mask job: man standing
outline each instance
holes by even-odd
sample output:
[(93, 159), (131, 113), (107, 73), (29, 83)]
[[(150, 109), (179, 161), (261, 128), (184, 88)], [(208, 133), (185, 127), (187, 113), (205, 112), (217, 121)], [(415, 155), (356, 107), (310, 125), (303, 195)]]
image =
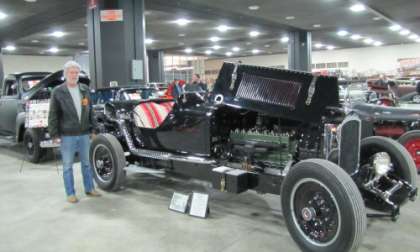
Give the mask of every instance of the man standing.
[(207, 85), (201, 81), (200, 76), (199, 74), (193, 74), (192, 77), (192, 82), (189, 84), (185, 85), (185, 91), (188, 92), (207, 92)]
[(93, 112), (91, 108), (89, 90), (88, 86), (78, 83), (81, 68), (79, 64), (73, 61), (69, 61), (64, 65), (63, 74), (65, 78), (65, 82), (57, 87), (52, 92), (48, 121), (48, 127), (49, 133), (55, 143), (61, 142), (61, 152), (63, 164), (63, 174), (65, 190), (67, 197), (67, 201), (71, 203), (77, 203), (78, 200), (75, 194), (74, 186), (73, 167), (75, 153), (78, 152), (81, 163), (81, 167), (83, 178), (83, 182), (86, 195), (94, 197), (101, 195), (95, 190), (89, 160), (89, 153), (90, 143), (89, 134), (93, 131), (95, 122), (93, 118)]

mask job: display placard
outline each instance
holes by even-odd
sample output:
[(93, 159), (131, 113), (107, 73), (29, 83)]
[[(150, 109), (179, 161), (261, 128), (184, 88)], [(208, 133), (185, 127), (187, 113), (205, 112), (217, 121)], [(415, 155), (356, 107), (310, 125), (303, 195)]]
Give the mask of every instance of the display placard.
[(169, 208), (171, 210), (183, 213), (186, 213), (188, 204), (189, 196), (189, 195), (184, 194), (176, 192), (174, 192), (174, 193), (171, 200)]
[(189, 214), (196, 217), (205, 218), (207, 217), (209, 213), (209, 209), (208, 204), (209, 196), (208, 194), (193, 192), (193, 194)]
[(28, 128), (44, 128), (48, 127), (49, 102), (49, 99), (45, 99), (43, 100), (37, 100), (27, 101), (26, 104), (25, 123), (25, 127)]

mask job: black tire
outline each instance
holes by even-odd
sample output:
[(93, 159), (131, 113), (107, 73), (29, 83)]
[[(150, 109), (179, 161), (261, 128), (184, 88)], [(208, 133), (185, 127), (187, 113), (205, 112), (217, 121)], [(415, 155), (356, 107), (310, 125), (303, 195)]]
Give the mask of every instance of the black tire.
[[(356, 185), (348, 174), (341, 168), (335, 164), (329, 161), (320, 159), (308, 159), (298, 163), (292, 167), (282, 183), (281, 192), (281, 204), (284, 217), (286, 224), (291, 235), (302, 251), (333, 252), (339, 251), (342, 252), (356, 250), (360, 245), (366, 229), (366, 210), (360, 193)], [(327, 225), (328, 230), (324, 225)]]
[(407, 146), (411, 144), (409, 143), (414, 140), (419, 142), (420, 144), (420, 130), (412, 130), (405, 133), (401, 136), (398, 138), (398, 142), (406, 148), (415, 163), (418, 174), (420, 171), (420, 155), (417, 155), (418, 152), (420, 152), (420, 147), (416, 142), (415, 146)]
[(110, 134), (98, 134), (94, 139), (91, 144), (90, 149), (90, 159), (93, 175), (96, 182), (99, 187), (104, 190), (109, 191), (118, 191), (125, 182), (126, 172), (125, 170), (126, 160), (123, 149), (121, 145), (118, 141), (116, 137)]
[(35, 163), (39, 163), (39, 162), (43, 157), (45, 153), (45, 149), (44, 149), (40, 147), (40, 143), (41, 137), (39, 131), (34, 129), (26, 129), (23, 136), (23, 147), (24, 145), (26, 159), (30, 162)]
[[(394, 169), (387, 173), (389, 176), (406, 181), (416, 187), (416, 168), (413, 160), (407, 150), (400, 144), (396, 141), (392, 139), (380, 136), (373, 136), (361, 140), (361, 145), (360, 166), (363, 167), (363, 165), (369, 162), (370, 157), (376, 153), (385, 152), (390, 156)], [(377, 200), (367, 193), (362, 190), (362, 193), (367, 207), (380, 211), (389, 210), (389, 205)], [(401, 206), (406, 203), (408, 199), (404, 192), (399, 191), (389, 198), (393, 202)]]

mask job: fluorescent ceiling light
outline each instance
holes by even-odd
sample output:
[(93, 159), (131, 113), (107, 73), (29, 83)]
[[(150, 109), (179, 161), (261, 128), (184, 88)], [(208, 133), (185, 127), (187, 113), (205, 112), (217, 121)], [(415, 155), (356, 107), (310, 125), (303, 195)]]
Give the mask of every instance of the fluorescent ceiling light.
[(212, 51), (210, 50), (206, 50), (205, 53), (207, 55), (211, 55), (212, 53)]
[(372, 44), (374, 42), (373, 39), (369, 38), (366, 38), (363, 42), (366, 44)]
[(358, 3), (360, 4), (355, 4), (350, 7), (349, 9), (354, 12), (361, 12), (366, 10), (366, 6), (362, 4)]
[(353, 40), (359, 40), (363, 37), (361, 35), (357, 34), (353, 34), (350, 38)]
[(60, 31), (55, 31), (53, 32), (49, 35), (56, 37), (56, 38), (60, 38), (64, 36), (66, 34), (64, 32)]
[(32, 43), (39, 43), (41, 41), (37, 40), (31, 40)]
[(375, 46), (382, 46), (383, 44), (384, 43), (380, 41), (376, 41), (372, 44)]
[(295, 18), (295, 16), (288, 16), (284, 18), (287, 20), (294, 20)]
[(59, 49), (56, 47), (52, 47), (47, 50), (47, 51), (51, 53), (55, 53), (59, 52)]
[(225, 32), (230, 29), (231, 29), (229, 26), (225, 25), (220, 25), (216, 27), (217, 30), (221, 32)]
[(313, 27), (316, 28), (320, 28), (321, 26), (321, 24), (313, 24)]
[(240, 51), (240, 48), (235, 46), (235, 47), (232, 48), (232, 51), (236, 52)]
[(402, 27), (400, 25), (396, 24), (393, 25), (388, 28), (393, 31), (398, 31), (402, 29)]
[(251, 10), (259, 10), (260, 8), (260, 6), (256, 5), (255, 5), (248, 6), (248, 9)]
[(191, 48), (187, 48), (186, 47), (185, 52), (189, 54), (190, 52), (191, 54), (193, 50)]
[(221, 48), (222, 47), (218, 45), (214, 45), (212, 48), (215, 50), (217, 50)]
[(373, 17), (372, 19), (376, 21), (383, 19), (380, 17)]
[(179, 37), (185, 37), (185, 34), (181, 33), (182, 34), (178, 34)]
[(226, 52), (225, 55), (229, 57), (232, 56), (232, 52), (228, 51), (230, 52)]
[(409, 36), (410, 39), (415, 40), (420, 37), (416, 34), (413, 34)]
[(416, 42), (419, 43), (420, 43), (420, 39), (416, 39)]
[(38, 0), (25, 0), (26, 2), (33, 3), (37, 1)]
[(320, 49), (318, 48), (322, 48), (324, 45), (321, 43), (318, 43), (314, 44), (314, 47)]
[(284, 36), (279, 40), (283, 43), (287, 43), (289, 41), (289, 37), (288, 36)]
[(181, 18), (176, 20), (173, 22), (180, 26), (185, 26), (191, 22), (191, 20), (183, 18)]
[(411, 33), (410, 30), (405, 29), (399, 32), (400, 34), (401, 35), (405, 35), (403, 36), (407, 35)]
[(327, 45), (329, 46), (326, 46), (327, 50), (334, 50), (335, 48), (335, 47), (331, 45)]
[(257, 31), (251, 31), (250, 33), (249, 31), (249, 36), (254, 37), (256, 37), (260, 35), (261, 34)]
[(78, 42), (78, 45), (83, 46), (86, 44), (84, 42), (80, 42), (79, 44)]
[(3, 12), (0, 11), (0, 20), (5, 19), (8, 15)]
[(146, 38), (145, 40), (145, 44), (149, 45), (153, 43), (154, 41), (154, 40), (150, 38)]
[(219, 37), (215, 36), (211, 37), (208, 39), (213, 42), (217, 42), (221, 39)]
[(341, 30), (337, 32), (337, 35), (343, 37), (343, 36), (347, 36), (349, 33), (349, 32), (345, 30)]
[(7, 45), (4, 49), (8, 51), (15, 51), (16, 49), (16, 47), (12, 45)]
[(268, 44), (265, 44), (264, 46), (265, 48), (269, 48), (272, 47)]
[(253, 49), (252, 52), (253, 54), (257, 54), (261, 51), (258, 49)]

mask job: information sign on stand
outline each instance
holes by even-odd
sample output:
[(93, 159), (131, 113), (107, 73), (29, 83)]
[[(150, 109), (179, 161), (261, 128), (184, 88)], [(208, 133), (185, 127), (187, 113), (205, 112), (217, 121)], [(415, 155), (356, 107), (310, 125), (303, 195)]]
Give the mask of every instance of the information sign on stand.
[(169, 208), (171, 210), (183, 213), (186, 213), (188, 204), (189, 196), (190, 195), (183, 194), (176, 192), (174, 192), (174, 193), (171, 200)]
[(189, 215), (202, 218), (207, 218), (209, 213), (209, 207), (208, 205), (209, 195), (207, 194), (193, 192), (193, 194), (190, 208)]

